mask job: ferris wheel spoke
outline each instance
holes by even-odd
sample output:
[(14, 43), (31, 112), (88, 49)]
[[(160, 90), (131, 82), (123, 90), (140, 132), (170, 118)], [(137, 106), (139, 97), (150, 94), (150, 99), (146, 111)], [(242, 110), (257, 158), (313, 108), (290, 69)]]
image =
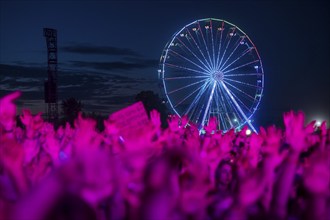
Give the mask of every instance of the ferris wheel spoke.
[(252, 84), (239, 81), (227, 78), (224, 78), (224, 80), (228, 81), (226, 80), (233, 82), (238, 83), (242, 85), (244, 85), (250, 87), (257, 88), (261, 88), (262, 90), (262, 87), (260, 86), (254, 85)]
[(204, 84), (200, 86), (187, 96), (185, 97), (177, 103), (176, 104), (174, 107), (176, 107), (182, 103), (198, 91), (206, 84)]
[(234, 125), (231, 120), (229, 116), (228, 111), (226, 114), (228, 121), (230, 125), (230, 129), (235, 127), (234, 126)]
[(228, 61), (236, 51), (237, 49), (241, 44), (241, 43), (244, 39), (244, 37), (239, 37), (242, 39), (238, 39), (238, 42), (237, 40), (236, 45), (232, 52), (230, 54), (224, 62), (219, 68), (221, 70), (223, 67)]
[(234, 97), (241, 105), (242, 106), (248, 111), (250, 111), (248, 112), (252, 114), (254, 112), (251, 112), (250, 108), (246, 106), (246, 104), (242, 101), (241, 100), (236, 94), (231, 91), (231, 93)]
[(210, 27), (211, 31), (211, 37), (212, 45), (213, 59), (213, 66), (215, 69), (215, 47), (214, 42), (213, 31), (213, 27), (212, 20), (210, 20), (210, 24), (211, 28)]
[(251, 96), (251, 95), (248, 94), (237, 87), (228, 82), (224, 81), (223, 83), (230, 86), (236, 90), (243, 94), (249, 98), (253, 101), (256, 101), (256, 98)]
[(210, 71), (206, 69), (197, 64), (191, 60), (182, 55), (178, 53), (173, 50), (169, 50), (170, 53), (174, 54), (182, 59), (187, 61), (199, 68), (204, 71), (205, 71), (205, 73), (209, 72)]
[(224, 58), (224, 56), (225, 56), (230, 43), (234, 32), (235, 32), (235, 27), (232, 32), (229, 33), (229, 36), (226, 36), (226, 39), (229, 38), (228, 43), (226, 45), (225, 49), (223, 53), (220, 61), (217, 67), (218, 70), (222, 64), (222, 62)]
[[(177, 38), (184, 47), (199, 61), (207, 70), (211, 71), (211, 67), (206, 65), (191, 49), (182, 41), (181, 40), (180, 38)], [(192, 38), (193, 40), (201, 53), (203, 52), (200, 49), (195, 41), (193, 37)], [(204, 58), (205, 59), (204, 55), (202, 54), (202, 55)], [(189, 29), (188, 32), (190, 35)], [(190, 43), (189, 39), (188, 40)], [(208, 64), (207, 61), (206, 63)]]
[(238, 69), (249, 65), (254, 63), (259, 62), (259, 60), (256, 60), (249, 62), (234, 68), (223, 72), (225, 74), (229, 72), (231, 72)]
[(243, 74), (227, 74), (225, 75), (226, 79), (227, 77), (238, 76), (261, 76), (264, 74), (260, 73), (245, 73)]
[(201, 83), (207, 80), (208, 79), (203, 79), (205, 80), (201, 80), (197, 82), (192, 83), (187, 85), (171, 91), (167, 93), (168, 95), (182, 90), (186, 88), (188, 88), (199, 83)]
[(208, 86), (209, 82), (210, 81), (206, 81), (203, 85), (203, 88), (201, 88), (197, 95), (189, 106), (187, 110), (186, 110), (184, 114), (186, 115), (187, 114), (191, 111), (192, 108), (199, 100), (209, 85)]
[(221, 49), (222, 44), (222, 40), (224, 27), (224, 23), (222, 20), (222, 24), (221, 28), (217, 28), (219, 29), (218, 30), (220, 29), (221, 33), (220, 36), (219, 45), (217, 55), (217, 57), (216, 65), (217, 67), (219, 62)]
[[(214, 66), (211, 65), (212, 63), (211, 57), (209, 51), (209, 49), (206, 43), (205, 38), (203, 33), (199, 22), (198, 23), (199, 31), (201, 34), (204, 44), (206, 50), (210, 63), (211, 68), (214, 69)], [(209, 27), (209, 25), (207, 29), (206, 27), (208, 26), (204, 27), (206, 28), (206, 32), (208, 31)]]
[(225, 108), (224, 117), (227, 119), (225, 120), (226, 124), (227, 130), (231, 129), (233, 127), (233, 123), (232, 123), (228, 113), (229, 112), (233, 111), (231, 106), (230, 104), (230, 100), (228, 100), (228, 98), (226, 94), (223, 90), (223, 88), (221, 89), (220, 90), (222, 94), (222, 98)]
[[(225, 105), (225, 101), (223, 97), (223, 95), (221, 91), (221, 89), (218, 84), (217, 87), (216, 94), (217, 100), (221, 100), (221, 102), (216, 102), (216, 106), (217, 104), (219, 114), (222, 121), (221, 120), (221, 124), (223, 124), (223, 128), (226, 130), (228, 130), (227, 122), (226, 121), (224, 117), (224, 112), (227, 111)], [(221, 104), (221, 109), (220, 107)]]
[(212, 90), (210, 94), (206, 108), (202, 119), (202, 126), (206, 125), (205, 124), (205, 120), (208, 113), (210, 109), (210, 107), (214, 94), (215, 89), (216, 87), (217, 81), (214, 81), (212, 88)]
[(204, 75), (208, 75), (207, 74), (201, 71), (193, 69), (186, 67), (176, 65), (168, 63), (165, 63), (165, 65), (173, 68), (185, 70), (192, 72), (199, 73)]
[(220, 124), (222, 125), (222, 129), (225, 130), (229, 130), (230, 128), (229, 126), (228, 128), (227, 121), (225, 118), (225, 113), (223, 112), (222, 111), (219, 115), (219, 117), (221, 121), (220, 120), (221, 123)]
[[(221, 114), (219, 105), (217, 101), (215, 101), (215, 105), (216, 111), (214, 114), (216, 116), (218, 123), (218, 127), (219, 131), (221, 129), (220, 124), (223, 123), (223, 119), (221, 118)], [(215, 100), (219, 100), (218, 94), (217, 93), (217, 89), (215, 92)]]
[(187, 79), (202, 78), (207, 78), (210, 76), (185, 76), (183, 77), (170, 77), (162, 78), (160, 79), (167, 80), (172, 80), (183, 79)]
[[(239, 124), (243, 122), (244, 122), (244, 120), (237, 108), (234, 104), (228, 93), (226, 91), (224, 87), (222, 85), (222, 91), (226, 100), (226, 102), (228, 106), (228, 108), (226, 112), (226, 115), (231, 128), (235, 127), (234, 125), (238, 123)], [(233, 116), (229, 117), (228, 111), (229, 112), (231, 112)]]
[(221, 84), (224, 88), (227, 93), (235, 105), (236, 107), (239, 111), (245, 120), (249, 125), (254, 132), (257, 133), (257, 131), (256, 130), (248, 119), (247, 117), (241, 108), (238, 104), (229, 90), (226, 85), (222, 82), (220, 82)]
[[(228, 101), (226, 95), (226, 94), (222, 89), (219, 83), (218, 86), (218, 91), (221, 97), (221, 101), (220, 103), (222, 106), (224, 110), (223, 113), (224, 117), (228, 118), (227, 119), (223, 121), (226, 123), (226, 130), (230, 129), (232, 126), (230, 119), (228, 116), (229, 109), (227, 108), (231, 107), (227, 105)], [(229, 122), (229, 127), (228, 125)]]
[(221, 69), (223, 70), (221, 71), (224, 71), (231, 66), (236, 62), (246, 55), (247, 54), (253, 49), (255, 48), (252, 47), (247, 48), (245, 51), (243, 51), (241, 55), (225, 67)]
[(235, 119), (231, 117), (230, 117), (228, 113), (230, 112), (234, 115), (235, 111), (236, 113), (237, 111), (232, 102), (232, 101), (223, 87), (222, 86), (222, 90), (228, 107), (227, 108), (226, 114), (228, 121), (230, 125), (230, 128), (234, 127), (235, 121)]
[[(199, 45), (196, 41), (194, 37), (192, 35), (188, 28), (186, 28), (187, 31), (193, 42), (202, 56), (205, 62), (205, 63), (203, 62), (206, 67), (206, 63), (208, 67), (207, 69), (210, 71), (212, 70), (212, 66), (211, 65), (207, 60), (202, 50)], [(197, 32), (197, 31), (198, 30), (194, 31), (196, 35), (198, 40), (199, 40)], [(191, 43), (189, 44), (192, 44), (189, 39), (187, 40)]]

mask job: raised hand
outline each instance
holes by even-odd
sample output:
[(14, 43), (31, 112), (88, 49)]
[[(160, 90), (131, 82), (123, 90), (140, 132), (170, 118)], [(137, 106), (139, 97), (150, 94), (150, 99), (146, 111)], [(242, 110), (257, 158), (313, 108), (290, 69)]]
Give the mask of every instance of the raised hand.
[(210, 117), (208, 124), (204, 127), (205, 130), (207, 134), (211, 134), (217, 130), (217, 121), (216, 117)]
[(283, 117), (285, 126), (285, 135), (287, 143), (292, 147), (294, 151), (299, 152), (300, 152), (306, 149), (306, 144), (305, 139), (306, 135), (306, 131), (304, 127), (304, 120), (305, 116), (304, 116), (303, 112), (299, 111), (296, 115), (293, 111), (289, 111), (291, 112), (284, 113)]
[(15, 92), (10, 94), (0, 99), (0, 124), (3, 128), (5, 131), (9, 131), (13, 130), (16, 124), (15, 118), (16, 116), (16, 106), (14, 103), (15, 100), (20, 97), (21, 93), (22, 92), (17, 91)]
[(21, 169), (23, 164), (24, 152), (22, 146), (14, 140), (5, 138), (1, 138), (0, 141), (1, 141), (0, 154), (0, 160), (6, 169), (7, 169), (13, 172), (17, 172), (17, 170)]
[(220, 145), (220, 150), (223, 156), (227, 155), (231, 151), (233, 144), (233, 140), (235, 136), (233, 136), (233, 134), (229, 131), (223, 135), (219, 142), (220, 142), (219, 147)]
[(330, 156), (330, 152), (328, 151), (326, 152), (318, 151), (311, 156), (310, 164), (305, 170), (303, 177), (303, 181), (304, 185), (308, 191), (314, 195), (324, 196), (329, 195), (330, 191), (329, 185), (330, 183), (330, 169), (329, 164)]
[(60, 143), (56, 136), (55, 135), (55, 131), (54, 131), (46, 133), (46, 138), (44, 146), (43, 144), (43, 149), (50, 155), (55, 165), (56, 164), (59, 162), (59, 153), (61, 149)]
[(33, 117), (30, 110), (28, 109), (23, 109), (22, 111), (22, 115), (20, 115), (20, 118), (25, 127), (31, 127), (32, 122), (33, 118)]
[(74, 143), (75, 149), (79, 151), (82, 150), (88, 150), (92, 148), (98, 148), (102, 140), (101, 135), (99, 135), (96, 131), (96, 121), (90, 118), (83, 118), (81, 113), (79, 113), (77, 118), (74, 123), (76, 128), (76, 131), (74, 139)]
[(283, 162), (284, 159), (287, 155), (287, 151), (280, 152), (280, 148), (282, 145), (283, 137), (282, 130), (279, 129), (274, 126), (269, 126), (266, 131), (264, 128), (260, 129), (260, 135), (263, 137), (264, 141), (264, 145), (262, 149), (262, 153), (263, 152), (265, 156), (265, 160), (264, 161), (266, 162), (265, 167), (269, 168), (270, 170), (268, 171), (271, 171), (276, 167)]
[(266, 147), (268, 147), (268, 150), (275, 152), (277, 152), (278, 151), (281, 144), (283, 135), (282, 136), (282, 131), (274, 126), (270, 126), (267, 128), (267, 132), (265, 137)]
[(112, 195), (114, 186), (113, 167), (114, 166), (110, 161), (109, 155), (102, 151), (97, 149), (98, 150), (92, 150), (87, 153), (80, 156), (80, 160), (82, 168), (82, 172), (83, 182), (81, 192), (80, 192), (83, 198), (92, 205), (94, 206), (104, 199)]
[(326, 136), (327, 132), (326, 120), (325, 122), (324, 120), (321, 124), (320, 128), (321, 134), (322, 136)]
[(261, 175), (260, 171), (256, 170), (254, 172), (240, 181), (238, 197), (239, 203), (241, 205), (244, 207), (247, 207), (253, 204), (259, 200), (265, 189), (266, 184)]
[(150, 120), (153, 126), (157, 131), (160, 130), (161, 126), (160, 113), (156, 110), (152, 110), (150, 113)]
[(263, 138), (255, 133), (254, 133), (249, 137), (250, 143), (249, 153), (250, 161), (250, 165), (252, 165), (252, 167), (256, 168), (260, 159), (260, 152), (263, 141)]
[(171, 115), (169, 119), (166, 121), (168, 121), (169, 129), (170, 131), (176, 133), (174, 132), (178, 132), (180, 128), (179, 125), (179, 117), (175, 115)]
[(109, 197), (113, 193), (114, 183), (113, 172), (114, 174), (114, 165), (111, 161), (111, 159), (107, 153), (99, 149), (94, 148), (88, 151), (84, 151), (78, 152), (78, 154), (57, 170), (56, 177), (58, 178), (65, 188), (65, 190), (80, 196), (91, 205), (95, 207), (100, 204), (102, 200)]
[(254, 133), (253, 133), (250, 138), (250, 149), (254, 150), (258, 150), (260, 149), (262, 145), (264, 140), (263, 137)]
[(180, 126), (183, 127), (184, 127), (188, 124), (189, 120), (187, 115), (185, 115), (181, 117), (181, 119)]
[(105, 133), (110, 136), (115, 136), (116, 138), (119, 134), (119, 130), (114, 122), (109, 119), (105, 120), (104, 119)]
[(40, 129), (43, 125), (44, 122), (42, 116), (41, 117), (42, 113), (41, 112), (39, 113), (33, 117), (32, 129), (36, 131)]
[(22, 114), (20, 117), (20, 118), (22, 122), (25, 126), (26, 130), (26, 136), (31, 139), (34, 138), (37, 133), (40, 132), (40, 128), (41, 129), (44, 122), (41, 116), (42, 113), (38, 113), (37, 115), (33, 116), (30, 111), (31, 110), (25, 109), (23, 109)]
[(241, 130), (239, 133), (239, 136), (244, 137), (248, 136), (247, 135), (248, 126), (245, 125)]
[(310, 134), (314, 132), (315, 130), (315, 128), (316, 120), (315, 120), (311, 122), (305, 127), (305, 130), (306, 134)]

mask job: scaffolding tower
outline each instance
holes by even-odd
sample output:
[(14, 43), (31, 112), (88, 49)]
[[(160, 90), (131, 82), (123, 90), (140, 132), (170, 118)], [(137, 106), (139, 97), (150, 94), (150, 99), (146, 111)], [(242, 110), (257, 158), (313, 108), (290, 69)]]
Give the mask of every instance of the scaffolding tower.
[(58, 121), (58, 104), (57, 81), (57, 29), (45, 28), (43, 30), (44, 36), (46, 39), (48, 59), (48, 69), (47, 67), (48, 78), (44, 83), (44, 93), (45, 97), (44, 97), (47, 108), (46, 112), (48, 121), (53, 123), (57, 123)]

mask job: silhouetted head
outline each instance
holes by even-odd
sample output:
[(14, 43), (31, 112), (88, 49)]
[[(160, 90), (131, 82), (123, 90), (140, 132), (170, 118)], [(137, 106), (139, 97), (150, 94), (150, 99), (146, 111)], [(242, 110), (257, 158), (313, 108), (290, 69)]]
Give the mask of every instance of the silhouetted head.
[(44, 220), (97, 220), (96, 214), (93, 209), (93, 208), (88, 205), (84, 200), (77, 196), (68, 194), (60, 198), (55, 205), (49, 212), (45, 217)]

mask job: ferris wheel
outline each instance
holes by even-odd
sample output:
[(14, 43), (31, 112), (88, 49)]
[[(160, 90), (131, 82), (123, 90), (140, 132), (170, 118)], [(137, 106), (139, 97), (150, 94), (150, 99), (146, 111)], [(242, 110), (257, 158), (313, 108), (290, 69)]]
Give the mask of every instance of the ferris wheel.
[(187, 115), (190, 122), (195, 123), (201, 128), (208, 124), (210, 117), (216, 117), (218, 124), (218, 129), (226, 131), (233, 128), (238, 129), (247, 124), (254, 131), (256, 131), (252, 124), (251, 118), (257, 109), (262, 96), (264, 84), (264, 74), (261, 59), (256, 47), (247, 35), (239, 28), (235, 25), (224, 20), (211, 18), (207, 18), (194, 21), (177, 31), (166, 45), (162, 53), (160, 60), (160, 67), (158, 71), (159, 76), (162, 83), (162, 90), (166, 97), (167, 102), (174, 113), (181, 117)]

